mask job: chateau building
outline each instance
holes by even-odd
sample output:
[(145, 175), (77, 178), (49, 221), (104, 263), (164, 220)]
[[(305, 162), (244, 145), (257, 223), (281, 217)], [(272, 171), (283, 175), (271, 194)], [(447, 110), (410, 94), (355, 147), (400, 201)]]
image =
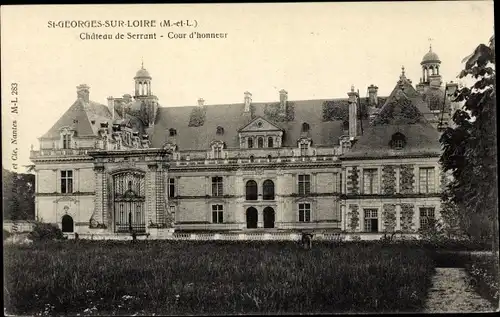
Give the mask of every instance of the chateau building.
[(367, 97), (362, 97), (352, 86), (345, 98), (317, 100), (289, 100), (287, 91), (281, 90), (275, 102), (253, 103), (251, 92), (245, 92), (241, 104), (206, 105), (202, 98), (194, 106), (162, 107), (152, 89), (152, 78), (144, 66), (136, 73), (134, 95), (126, 94), (119, 98), (108, 97), (106, 106), (90, 100), (90, 88), (84, 84), (77, 87), (77, 99), (47, 133), (40, 137), (40, 150), (30, 152), (36, 175), (36, 212), (39, 220), (57, 224), (66, 232), (120, 235), (132, 231), (158, 236), (165, 232), (209, 231), (214, 232), (237, 232), (299, 230), (366, 232), (414, 231), (439, 216), (441, 187), (445, 180), (438, 163), (440, 153), (439, 130), (448, 123), (455, 104), (449, 98), (457, 88), (457, 83), (449, 83), (443, 88), (438, 55), (430, 49), (421, 62), (423, 76), (415, 88), (403, 70), (390, 96), (378, 96), (378, 86), (367, 86)]

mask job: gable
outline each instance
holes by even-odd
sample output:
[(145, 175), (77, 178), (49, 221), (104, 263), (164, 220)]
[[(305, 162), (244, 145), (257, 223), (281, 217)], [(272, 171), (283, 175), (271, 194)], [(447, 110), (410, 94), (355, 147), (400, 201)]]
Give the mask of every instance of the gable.
[(241, 133), (252, 132), (273, 131), (283, 131), (279, 127), (265, 119), (261, 117), (257, 117), (238, 131)]

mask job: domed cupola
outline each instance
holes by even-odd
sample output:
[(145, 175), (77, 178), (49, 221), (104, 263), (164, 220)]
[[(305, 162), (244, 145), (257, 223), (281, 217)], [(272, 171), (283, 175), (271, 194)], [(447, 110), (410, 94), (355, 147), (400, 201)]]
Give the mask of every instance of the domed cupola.
[(441, 76), (439, 70), (441, 62), (438, 55), (432, 51), (432, 46), (430, 46), (429, 51), (424, 55), (422, 60), (420, 64), (421, 64), (422, 68), (422, 74), (421, 83), (424, 84), (437, 87), (441, 86)]
[(136, 76), (134, 77), (135, 83), (135, 97), (145, 96), (149, 96), (152, 94), (151, 89), (151, 82), (152, 78), (147, 70), (143, 67), (143, 62), (141, 65), (141, 69), (140, 69), (136, 72)]

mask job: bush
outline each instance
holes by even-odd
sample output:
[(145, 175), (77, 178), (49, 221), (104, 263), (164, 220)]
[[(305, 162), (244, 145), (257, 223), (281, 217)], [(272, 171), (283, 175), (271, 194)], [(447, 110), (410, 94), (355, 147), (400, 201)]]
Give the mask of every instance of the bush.
[(473, 285), (478, 293), (483, 297), (489, 300), (492, 305), (497, 309), (499, 305), (499, 299), (500, 282), (498, 257), (492, 255), (488, 255), (484, 256), (472, 256), (465, 266), (467, 272), (471, 278)]
[(34, 227), (32, 231), (28, 234), (29, 239), (36, 241), (59, 240), (64, 238), (63, 234), (60, 228), (53, 224), (47, 223), (43, 223), (37, 222)]

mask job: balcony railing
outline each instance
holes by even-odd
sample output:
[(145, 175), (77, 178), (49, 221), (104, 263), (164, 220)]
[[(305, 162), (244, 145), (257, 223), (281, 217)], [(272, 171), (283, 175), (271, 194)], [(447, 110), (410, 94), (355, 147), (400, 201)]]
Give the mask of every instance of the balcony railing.
[(35, 151), (31, 151), (30, 153), (30, 157), (34, 158), (38, 157), (47, 156), (76, 156), (87, 155), (89, 149), (40, 149), (42, 150)]

